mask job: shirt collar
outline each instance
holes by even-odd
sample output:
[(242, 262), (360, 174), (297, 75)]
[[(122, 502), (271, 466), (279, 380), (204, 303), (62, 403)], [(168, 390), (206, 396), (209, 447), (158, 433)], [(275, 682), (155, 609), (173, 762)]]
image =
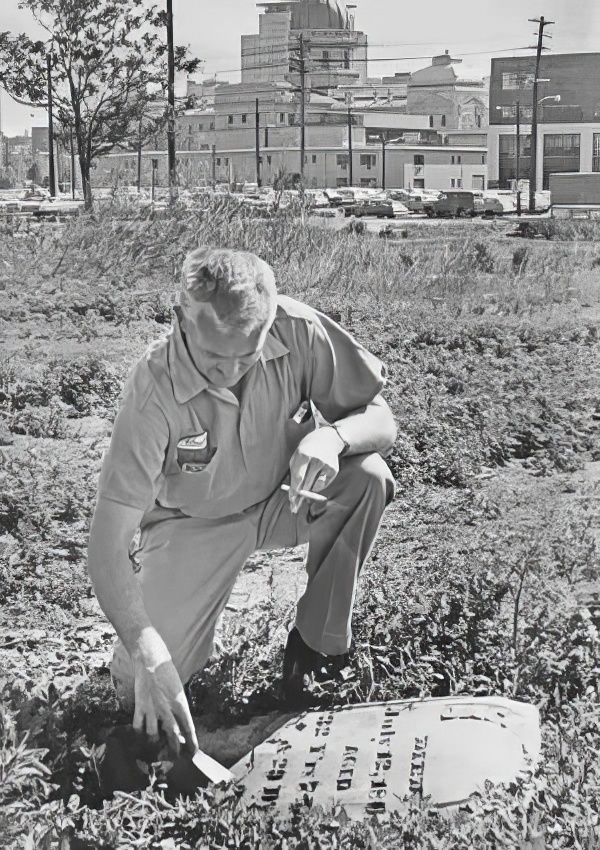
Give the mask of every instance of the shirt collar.
[[(179, 404), (183, 404), (209, 387), (208, 381), (197, 369), (187, 348), (180, 325), (179, 315), (176, 310), (168, 347), (168, 359), (169, 371), (173, 387), (175, 400)], [(289, 349), (274, 335), (271, 328), (268, 332), (259, 361), (266, 362), (289, 354)]]

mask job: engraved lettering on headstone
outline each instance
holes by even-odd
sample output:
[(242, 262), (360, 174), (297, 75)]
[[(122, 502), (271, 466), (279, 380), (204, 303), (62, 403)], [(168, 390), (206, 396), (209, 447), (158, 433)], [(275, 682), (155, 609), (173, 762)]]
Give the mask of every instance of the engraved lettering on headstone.
[(262, 790), (262, 799), (264, 803), (274, 804), (278, 798), (281, 790), (281, 785), (271, 786), (265, 785)]
[(337, 791), (349, 790), (352, 784), (352, 779), (357, 759), (358, 748), (356, 747), (347, 745), (344, 750), (342, 762), (337, 781)]
[(325, 715), (319, 715), (316, 723), (315, 736), (316, 737), (322, 736), (325, 737), (329, 735), (329, 728), (333, 722), (333, 714), (330, 713)]
[(273, 767), (267, 774), (267, 779), (271, 781), (279, 781), (283, 779), (288, 762), (287, 759), (273, 759)]
[(423, 781), (426, 751), (428, 736), (415, 737), (415, 741), (411, 761), (411, 766), (409, 780), (409, 789), (411, 793), (422, 793), (423, 789)]
[(367, 814), (384, 814), (386, 810), (386, 805), (384, 801), (376, 800), (370, 800), (366, 805), (365, 809)]

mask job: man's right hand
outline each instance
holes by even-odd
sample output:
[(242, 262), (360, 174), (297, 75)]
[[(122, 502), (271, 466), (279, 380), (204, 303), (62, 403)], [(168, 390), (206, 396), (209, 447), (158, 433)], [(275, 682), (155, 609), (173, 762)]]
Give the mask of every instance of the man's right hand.
[(145, 732), (151, 738), (157, 739), (160, 724), (167, 737), (169, 747), (175, 754), (179, 754), (180, 746), (179, 735), (183, 736), (186, 747), (192, 756), (198, 749), (198, 742), (194, 725), (181, 680), (175, 666), (170, 658), (161, 660), (157, 665), (137, 653), (133, 660), (135, 677), (135, 707), (133, 725), (137, 731)]

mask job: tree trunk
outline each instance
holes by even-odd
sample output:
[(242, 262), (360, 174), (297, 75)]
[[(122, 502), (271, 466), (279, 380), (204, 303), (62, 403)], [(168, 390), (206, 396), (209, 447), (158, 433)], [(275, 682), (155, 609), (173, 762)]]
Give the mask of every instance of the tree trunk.
[(80, 169), (84, 199), (84, 209), (87, 211), (91, 210), (93, 206), (93, 199), (91, 187), (90, 172), (90, 163), (84, 153), (80, 151), (79, 158)]

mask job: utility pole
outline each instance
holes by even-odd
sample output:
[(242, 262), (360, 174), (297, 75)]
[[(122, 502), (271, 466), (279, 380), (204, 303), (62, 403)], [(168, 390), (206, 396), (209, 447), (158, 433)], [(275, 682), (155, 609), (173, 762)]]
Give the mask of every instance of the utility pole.
[(305, 125), (306, 121), (305, 110), (306, 88), (305, 79), (306, 81), (306, 74), (304, 48), (304, 41), (302, 32), (299, 37), (299, 50), (300, 56), (299, 60), (300, 78), (300, 95), (301, 99), (300, 110), (300, 119), (301, 123), (300, 132), (300, 172), (302, 184), (304, 181), (305, 152), (306, 144), (306, 140)]
[(71, 185), (71, 189), (72, 199), (75, 200), (76, 190), (75, 162), (75, 153), (73, 131), (71, 127), (70, 136), (70, 167)]
[(520, 182), (520, 102), (517, 98), (516, 103), (516, 210), (517, 216), (521, 216), (521, 193), (519, 184)]
[(138, 195), (141, 191), (141, 182), (142, 160), (142, 116), (139, 120), (138, 131), (138, 139), (137, 162), (137, 189)]
[(349, 168), (349, 186), (353, 186), (353, 151), (352, 128), (352, 110), (349, 106), (347, 111), (348, 123), (348, 154), (349, 160), (348, 164)]
[(167, 143), (168, 153), (168, 167), (170, 198), (170, 202), (174, 203), (177, 198), (176, 140), (175, 135), (175, 70), (173, 24), (173, 0), (166, 0), (167, 10), (166, 26), (167, 36), (167, 75), (168, 97)]
[(382, 147), (382, 189), (386, 189), (386, 138), (383, 132), (381, 137)]
[(529, 213), (535, 212), (535, 196), (537, 185), (537, 124), (538, 90), (539, 72), (542, 49), (548, 49), (543, 46), (544, 28), (555, 22), (547, 21), (541, 15), (539, 19), (528, 19), (532, 22), (538, 23), (538, 39), (536, 49), (536, 58), (533, 85), (532, 121), (531, 128), (531, 165), (529, 187)]
[(216, 183), (216, 146), (214, 143), (211, 148), (211, 172), (212, 186), (214, 190)]
[(48, 119), (48, 144), (49, 158), (48, 162), (49, 170), (49, 189), (52, 197), (56, 196), (55, 166), (54, 157), (53, 109), (52, 90), (51, 67), (52, 57), (50, 51), (46, 56), (47, 74)]
[(261, 187), (261, 171), (260, 164), (261, 166), (260, 145), (260, 123), (259, 100), (260, 99), (256, 98), (255, 105), (255, 145), (256, 167), (256, 178), (257, 186)]

